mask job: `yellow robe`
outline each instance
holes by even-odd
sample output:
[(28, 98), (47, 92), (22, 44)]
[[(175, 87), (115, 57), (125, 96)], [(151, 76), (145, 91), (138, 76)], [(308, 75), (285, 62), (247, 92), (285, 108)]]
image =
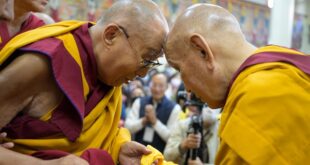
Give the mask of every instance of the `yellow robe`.
[[(310, 76), (306, 74), (294, 66), (286, 63), (276, 62), (272, 62), (254, 65), (241, 72), (233, 84), (223, 110), (219, 132), (220, 139), (221, 141), (216, 159), (216, 164), (233, 164), (240, 165), (245, 164), (264, 165), (269, 164), (273, 165), (292, 164), (309, 164), (310, 158)], [(268, 46), (259, 49), (254, 53), (263, 52), (281, 52), (295, 54), (303, 54), (289, 49), (273, 46)]]
[[(119, 149), (123, 143), (130, 141), (130, 134), (128, 130), (123, 128), (118, 128), (118, 124), (120, 119), (121, 109), (121, 87), (113, 87), (88, 115), (84, 119), (82, 132), (76, 141), (71, 142), (64, 136), (45, 137), (44, 139), (7, 139), (7, 141), (12, 141), (15, 145), (14, 150), (21, 153), (30, 154), (40, 150), (46, 150), (53, 149), (65, 151), (73, 154), (80, 155), (87, 149), (92, 148), (97, 148), (106, 150), (112, 157), (115, 163), (118, 161)], [(87, 22), (71, 21), (65, 21), (55, 24), (42, 27), (35, 30), (26, 32), (14, 38), (4, 47), (0, 53), (0, 65), (18, 48), (41, 39), (51, 37), (55, 37), (63, 41), (65, 47), (78, 64), (79, 64), (80, 68), (83, 68), (82, 64), (76, 43), (70, 31), (76, 29)], [(82, 69), (81, 70), (83, 85), (83, 91), (85, 100), (89, 92), (89, 87)], [(51, 116), (51, 112), (42, 117), (41, 120), (48, 121)]]

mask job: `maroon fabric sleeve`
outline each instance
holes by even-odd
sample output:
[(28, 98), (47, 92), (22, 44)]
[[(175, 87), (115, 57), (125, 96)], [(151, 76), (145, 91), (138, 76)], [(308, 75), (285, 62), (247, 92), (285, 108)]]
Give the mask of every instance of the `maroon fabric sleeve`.
[[(81, 158), (85, 159), (90, 165), (114, 165), (113, 159), (112, 158), (106, 151), (98, 149), (88, 149), (82, 153)], [(46, 150), (44, 151), (40, 151), (33, 154), (31, 155), (33, 156), (42, 159), (47, 160), (56, 159), (69, 155), (70, 153), (58, 150)]]

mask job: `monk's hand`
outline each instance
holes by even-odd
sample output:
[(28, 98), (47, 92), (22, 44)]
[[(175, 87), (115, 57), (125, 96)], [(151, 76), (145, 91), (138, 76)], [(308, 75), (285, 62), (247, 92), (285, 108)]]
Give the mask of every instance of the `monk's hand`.
[(203, 164), (199, 157), (198, 157), (194, 160), (189, 159), (188, 161), (188, 165), (203, 165)]
[(149, 121), (152, 125), (155, 125), (157, 120), (156, 113), (155, 109), (154, 109), (153, 105), (148, 104), (147, 106), (146, 104), (145, 111), (145, 115)]
[(6, 132), (2, 132), (1, 134), (0, 132), (0, 146), (4, 147), (5, 148), (9, 149), (14, 147), (14, 143), (10, 142), (4, 142), (3, 140), (7, 135), (7, 133)]
[(141, 144), (136, 142), (131, 141), (123, 144), (120, 149), (119, 156), (119, 163), (122, 165), (138, 165), (142, 164), (140, 163), (141, 161), (142, 155), (147, 155), (151, 153), (151, 151), (147, 149), (144, 145)]
[(41, 164), (52, 165), (89, 165), (89, 163), (85, 160), (81, 158), (74, 155), (69, 155), (58, 159), (56, 159), (45, 161), (46, 162)]

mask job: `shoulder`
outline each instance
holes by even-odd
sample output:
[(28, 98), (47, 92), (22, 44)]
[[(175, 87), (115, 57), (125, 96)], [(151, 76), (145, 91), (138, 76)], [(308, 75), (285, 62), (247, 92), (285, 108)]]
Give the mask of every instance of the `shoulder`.
[[(272, 120), (278, 119), (277, 116), (282, 116), (283, 113), (287, 114), (294, 113), (291, 115), (296, 115), (299, 108), (302, 112), (303, 107), (300, 107), (300, 105), (308, 106), (310, 102), (310, 90), (305, 90), (306, 88), (310, 89), (310, 81), (305, 82), (302, 84), (303, 77), (298, 74), (299, 70), (291, 65), (278, 63), (272, 64), (258, 66), (256, 67), (265, 67), (262, 69), (250, 68), (240, 75), (236, 80), (228, 96), (224, 109), (226, 113), (233, 113), (237, 115), (245, 117), (251, 120), (264, 121), (265, 116), (273, 114)], [(296, 111), (291, 111), (293, 109)]]
[(296, 73), (300, 71), (292, 65), (277, 62), (275, 63), (262, 64), (255, 66), (251, 67), (245, 71), (240, 74), (234, 83), (233, 87), (231, 92), (244, 93), (250, 94), (248, 93), (264, 94), (266, 97), (266, 94), (278, 92), (282, 91), (291, 92), (296, 92), (292, 90), (286, 90), (291, 87), (294, 88), (299, 84), (295, 82), (302, 78)]
[(24, 50), (31, 50), (29, 49), (40, 50), (50, 52), (54, 51), (59, 47), (63, 45), (62, 41), (56, 38), (50, 37), (52, 38), (46, 38), (32, 43), (21, 48), (19, 49)]
[(62, 41), (56, 38), (50, 37), (52, 38), (48, 38), (37, 41), (23, 47), (18, 50), (23, 51), (29, 52), (31, 51), (36, 52), (47, 55), (55, 53), (65, 49), (64, 45), (63, 45)]

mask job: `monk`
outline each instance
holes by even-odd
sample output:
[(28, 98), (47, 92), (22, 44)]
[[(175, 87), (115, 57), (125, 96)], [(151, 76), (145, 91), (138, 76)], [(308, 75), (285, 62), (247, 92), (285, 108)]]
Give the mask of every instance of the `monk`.
[[(118, 128), (121, 111), (121, 84), (132, 80), (138, 76), (144, 77), (151, 67), (158, 65), (157, 58), (162, 55), (163, 44), (168, 32), (168, 25), (163, 15), (156, 4), (150, 0), (126, 0), (116, 2), (107, 10), (96, 24), (78, 21), (67, 21), (45, 26), (20, 34), (9, 41), (0, 53), (0, 130), (8, 133), (6, 141), (14, 142), (13, 152), (0, 147), (0, 164), (26, 164), (51, 163), (42, 159), (52, 159), (61, 158), (68, 154), (74, 154), (86, 159), (91, 164), (140, 164), (142, 155), (146, 155), (151, 152), (143, 145), (130, 141), (130, 133), (125, 128)], [(41, 159), (36, 158), (27, 155), (31, 155)]]
[(43, 12), (48, 2), (48, 0), (16, 0), (14, 1), (9, 2), (12, 3), (14, 2), (14, 18), (9, 21), (0, 21), (0, 51), (8, 41), (15, 36), (26, 31), (31, 30), (44, 25), (46, 24), (44, 21), (44, 17), (43, 20), (31, 12)]
[[(235, 17), (226, 10), (218, 6), (207, 4), (198, 4), (190, 7), (178, 17), (166, 41), (166, 56), (170, 65), (179, 70), (187, 90), (194, 92), (213, 109), (223, 107), (221, 123), (219, 130), (220, 144), (215, 164), (307, 164), (310, 160), (310, 121), (310, 57), (299, 51), (274, 45), (256, 48), (246, 40)], [(201, 164), (200, 159), (191, 160), (190, 164)]]

